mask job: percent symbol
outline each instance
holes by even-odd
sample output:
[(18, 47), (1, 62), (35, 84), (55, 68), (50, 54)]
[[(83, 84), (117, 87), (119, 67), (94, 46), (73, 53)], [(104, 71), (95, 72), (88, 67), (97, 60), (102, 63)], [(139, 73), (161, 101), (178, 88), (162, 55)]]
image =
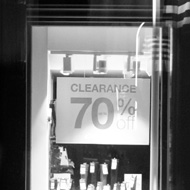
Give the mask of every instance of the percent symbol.
[[(129, 108), (130, 103), (132, 99), (130, 98), (126, 104), (125, 105), (121, 113), (122, 116), (128, 107), (128, 110), (127, 110), (130, 115), (134, 115), (134, 114), (136, 110), (134, 106), (130, 106)], [(124, 102), (123, 98), (122, 100), (121, 98), (122, 102)], [(122, 106), (123, 108), (123, 105)]]

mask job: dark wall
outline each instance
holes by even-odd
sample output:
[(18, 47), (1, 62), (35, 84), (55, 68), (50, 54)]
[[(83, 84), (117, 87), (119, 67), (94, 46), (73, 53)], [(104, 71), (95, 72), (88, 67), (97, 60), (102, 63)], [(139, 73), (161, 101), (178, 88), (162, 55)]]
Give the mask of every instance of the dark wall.
[(25, 69), (26, 65), (24, 61), (25, 59), (25, 5), (18, 1), (12, 0), (1, 0), (0, 21), (0, 74), (1, 88), (0, 92), (1, 96), (1, 105), (0, 144), (0, 168), (1, 176), (0, 178), (2, 182), (1, 185), (1, 189), (16, 189), (25, 190), (25, 118), (25, 90), (26, 86), (25, 79)]
[(188, 24), (179, 29), (175, 30), (175, 37), (174, 42), (175, 46), (174, 50), (174, 68), (173, 89), (172, 112), (172, 128), (173, 134), (172, 147), (173, 155), (172, 159), (173, 163), (172, 167), (173, 183), (173, 189), (176, 190), (180, 189), (181, 190), (187, 190), (190, 186), (190, 182), (189, 178), (190, 174), (190, 163), (189, 165), (190, 157), (190, 127), (190, 69), (190, 25)]
[[(1, 113), (0, 136), (0, 170), (1, 174), (0, 178), (3, 183), (1, 183), (1, 189), (7, 190), (15, 188), (13, 189), (25, 190), (25, 165), (26, 121), (26, 64), (25, 60), (26, 52), (25, 44), (26, 18), (26, 6), (22, 0), (1, 0), (0, 21), (0, 60), (1, 92)], [(187, 190), (190, 186), (190, 182), (189, 178), (190, 174), (189, 166), (190, 158), (189, 154), (190, 150), (190, 71), (190, 27), (185, 26), (176, 32), (174, 43), (175, 41), (174, 62), (173, 96), (172, 103), (172, 127), (173, 137), (172, 160), (173, 190)]]

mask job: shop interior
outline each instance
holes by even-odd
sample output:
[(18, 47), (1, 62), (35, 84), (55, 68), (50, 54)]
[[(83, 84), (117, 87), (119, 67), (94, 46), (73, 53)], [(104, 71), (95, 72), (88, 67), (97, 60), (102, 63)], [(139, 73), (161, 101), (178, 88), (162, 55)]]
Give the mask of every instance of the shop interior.
[[(67, 142), (61, 143), (56, 141), (56, 118), (57, 78), (118, 78), (123, 80), (130, 79), (137, 81), (141, 79), (151, 79), (152, 69), (151, 64), (152, 52), (151, 45), (153, 37), (153, 30), (149, 27), (76, 27), (36, 27), (32, 27), (31, 76), (31, 88), (32, 92), (31, 103), (32, 107), (31, 118), (31, 190), (35, 189), (35, 187), (40, 185), (42, 189), (58, 189), (59, 182), (59, 189), (67, 189), (65, 180), (61, 182), (59, 178), (64, 174), (71, 180), (70, 189), (83, 189), (81, 179), (84, 173), (82, 173), (83, 167), (89, 167), (85, 174), (85, 182), (86, 188), (97, 188), (98, 182), (102, 182), (109, 189), (121, 187), (124, 180), (125, 174), (135, 174), (140, 176), (140, 186), (135, 188), (134, 181), (132, 185), (128, 185), (128, 189), (132, 190), (144, 190), (149, 189), (150, 177), (150, 138), (150, 133), (148, 133), (148, 143), (144, 144), (133, 143), (123, 144), (107, 143), (105, 137), (105, 142), (101, 143), (97, 136), (97, 142), (89, 143)], [(61, 153), (66, 155), (66, 164), (61, 165)], [(113, 160), (117, 160), (117, 170), (112, 170)], [(92, 175), (90, 167), (93, 162), (96, 172)], [(100, 166), (105, 164), (107, 167), (106, 175), (102, 170)], [(101, 172), (106, 176), (103, 180)], [(147, 129), (150, 131), (150, 124)], [(65, 134), (68, 134), (66, 129)]]

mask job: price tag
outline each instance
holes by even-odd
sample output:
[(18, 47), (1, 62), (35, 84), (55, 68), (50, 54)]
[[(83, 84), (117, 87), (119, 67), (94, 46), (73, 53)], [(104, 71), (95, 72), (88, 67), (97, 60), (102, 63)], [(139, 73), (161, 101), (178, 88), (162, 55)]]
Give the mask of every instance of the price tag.
[(64, 179), (60, 181), (60, 190), (67, 189), (67, 184), (65, 179)]
[(103, 190), (110, 190), (110, 185), (106, 184), (108, 185), (104, 185)]
[(98, 180), (96, 190), (102, 190), (103, 184), (103, 182), (99, 181)]
[(129, 182), (124, 183), (126, 184), (126, 188), (127, 190), (131, 190), (129, 183)]
[(131, 188), (133, 188), (135, 184), (136, 188), (136, 190), (142, 190), (142, 174), (124, 174), (124, 181), (126, 182), (126, 186), (127, 190), (131, 190)]
[(86, 190), (86, 184), (84, 179), (80, 179), (80, 190)]
[(111, 169), (114, 170), (118, 169), (117, 168), (117, 159), (113, 158), (115, 159), (112, 159)]
[(108, 175), (108, 169), (107, 164), (103, 164), (102, 167), (102, 171), (104, 175)]
[(115, 182), (113, 189), (114, 190), (118, 189), (117, 188), (117, 184)]
[(81, 175), (85, 175), (86, 171), (86, 168), (84, 164), (81, 164), (80, 167), (80, 173)]
[(125, 183), (121, 183), (121, 185), (120, 190), (125, 190)]
[(55, 182), (56, 181), (52, 180), (50, 185), (50, 189), (53, 189), (51, 190), (55, 189)]
[(132, 188), (134, 186), (135, 178), (136, 177), (132, 176), (129, 182), (130, 187)]
[(95, 171), (95, 164), (96, 163), (92, 162), (90, 164), (90, 173), (94, 173)]

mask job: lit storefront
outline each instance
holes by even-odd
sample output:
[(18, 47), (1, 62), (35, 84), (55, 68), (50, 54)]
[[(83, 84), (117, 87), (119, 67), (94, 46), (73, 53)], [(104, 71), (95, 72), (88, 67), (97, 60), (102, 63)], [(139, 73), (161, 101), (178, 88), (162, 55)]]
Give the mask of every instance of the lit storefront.
[[(162, 178), (170, 179), (170, 174), (167, 168), (170, 164), (169, 146), (165, 153), (162, 149), (162, 142), (170, 140), (169, 122), (164, 126), (165, 118), (163, 114), (163, 109), (167, 109), (167, 115), (170, 116), (170, 107), (172, 64), (172, 42), (173, 32), (172, 27), (153, 24), (151, 19), (146, 22), (139, 22), (138, 19), (132, 22), (127, 21), (123, 22), (119, 18), (115, 23), (110, 21), (106, 22), (78, 21), (73, 16), (71, 20), (57, 25), (58, 21), (52, 21), (53, 25), (47, 26), (43, 24), (35, 25), (32, 13), (29, 17), (29, 30), (31, 74), (31, 117), (31, 134), (30, 189), (47, 189), (58, 190), (64, 189), (83, 190), (98, 189), (156, 190), (163, 185), (169, 187), (169, 182), (162, 183)], [(122, 6), (108, 6), (109, 10), (114, 9), (114, 13), (123, 9)], [(77, 8), (70, 5), (73, 10), (84, 10), (78, 4)], [(94, 5), (89, 12), (93, 14), (98, 8)], [(69, 10), (69, 8), (60, 6), (58, 10)], [(167, 162), (167, 167), (163, 166), (161, 162)], [(91, 14), (85, 18), (94, 18)], [(163, 132), (167, 131), (168, 135), (164, 136)], [(166, 84), (168, 86), (167, 90), (163, 88)], [(105, 5), (99, 5), (103, 10)], [(29, 10), (36, 11), (31, 6)], [(166, 78), (162, 77), (166, 72)]]
[(171, 148), (172, 144), (171, 121), (171, 109), (172, 87), (174, 36), (172, 17), (165, 13), (171, 13), (171, 7), (166, 7), (158, 1), (148, 1), (142, 2), (118, 2), (118, 3), (91, 1), (78, 4), (74, 3), (41, 3), (32, 2), (27, 4), (27, 93), (27, 112), (27, 148), (28, 152), (26, 186), (32, 190), (42, 189), (47, 190), (95, 190), (151, 190), (172, 189), (172, 169)]
[(0, 147), (0, 169), (3, 189), (19, 188), (21, 190), (162, 190), (185, 190), (189, 188), (189, 125), (190, 121), (189, 112), (190, 99), (189, 88), (190, 37), (189, 2), (185, 0), (168, 0), (160, 1), (150, 0), (116, 1), (83, 0), (78, 3), (72, 0), (67, 1), (35, 0), (2, 0), (1, 6), (0, 39), (0, 50), (2, 86), (2, 109)]

